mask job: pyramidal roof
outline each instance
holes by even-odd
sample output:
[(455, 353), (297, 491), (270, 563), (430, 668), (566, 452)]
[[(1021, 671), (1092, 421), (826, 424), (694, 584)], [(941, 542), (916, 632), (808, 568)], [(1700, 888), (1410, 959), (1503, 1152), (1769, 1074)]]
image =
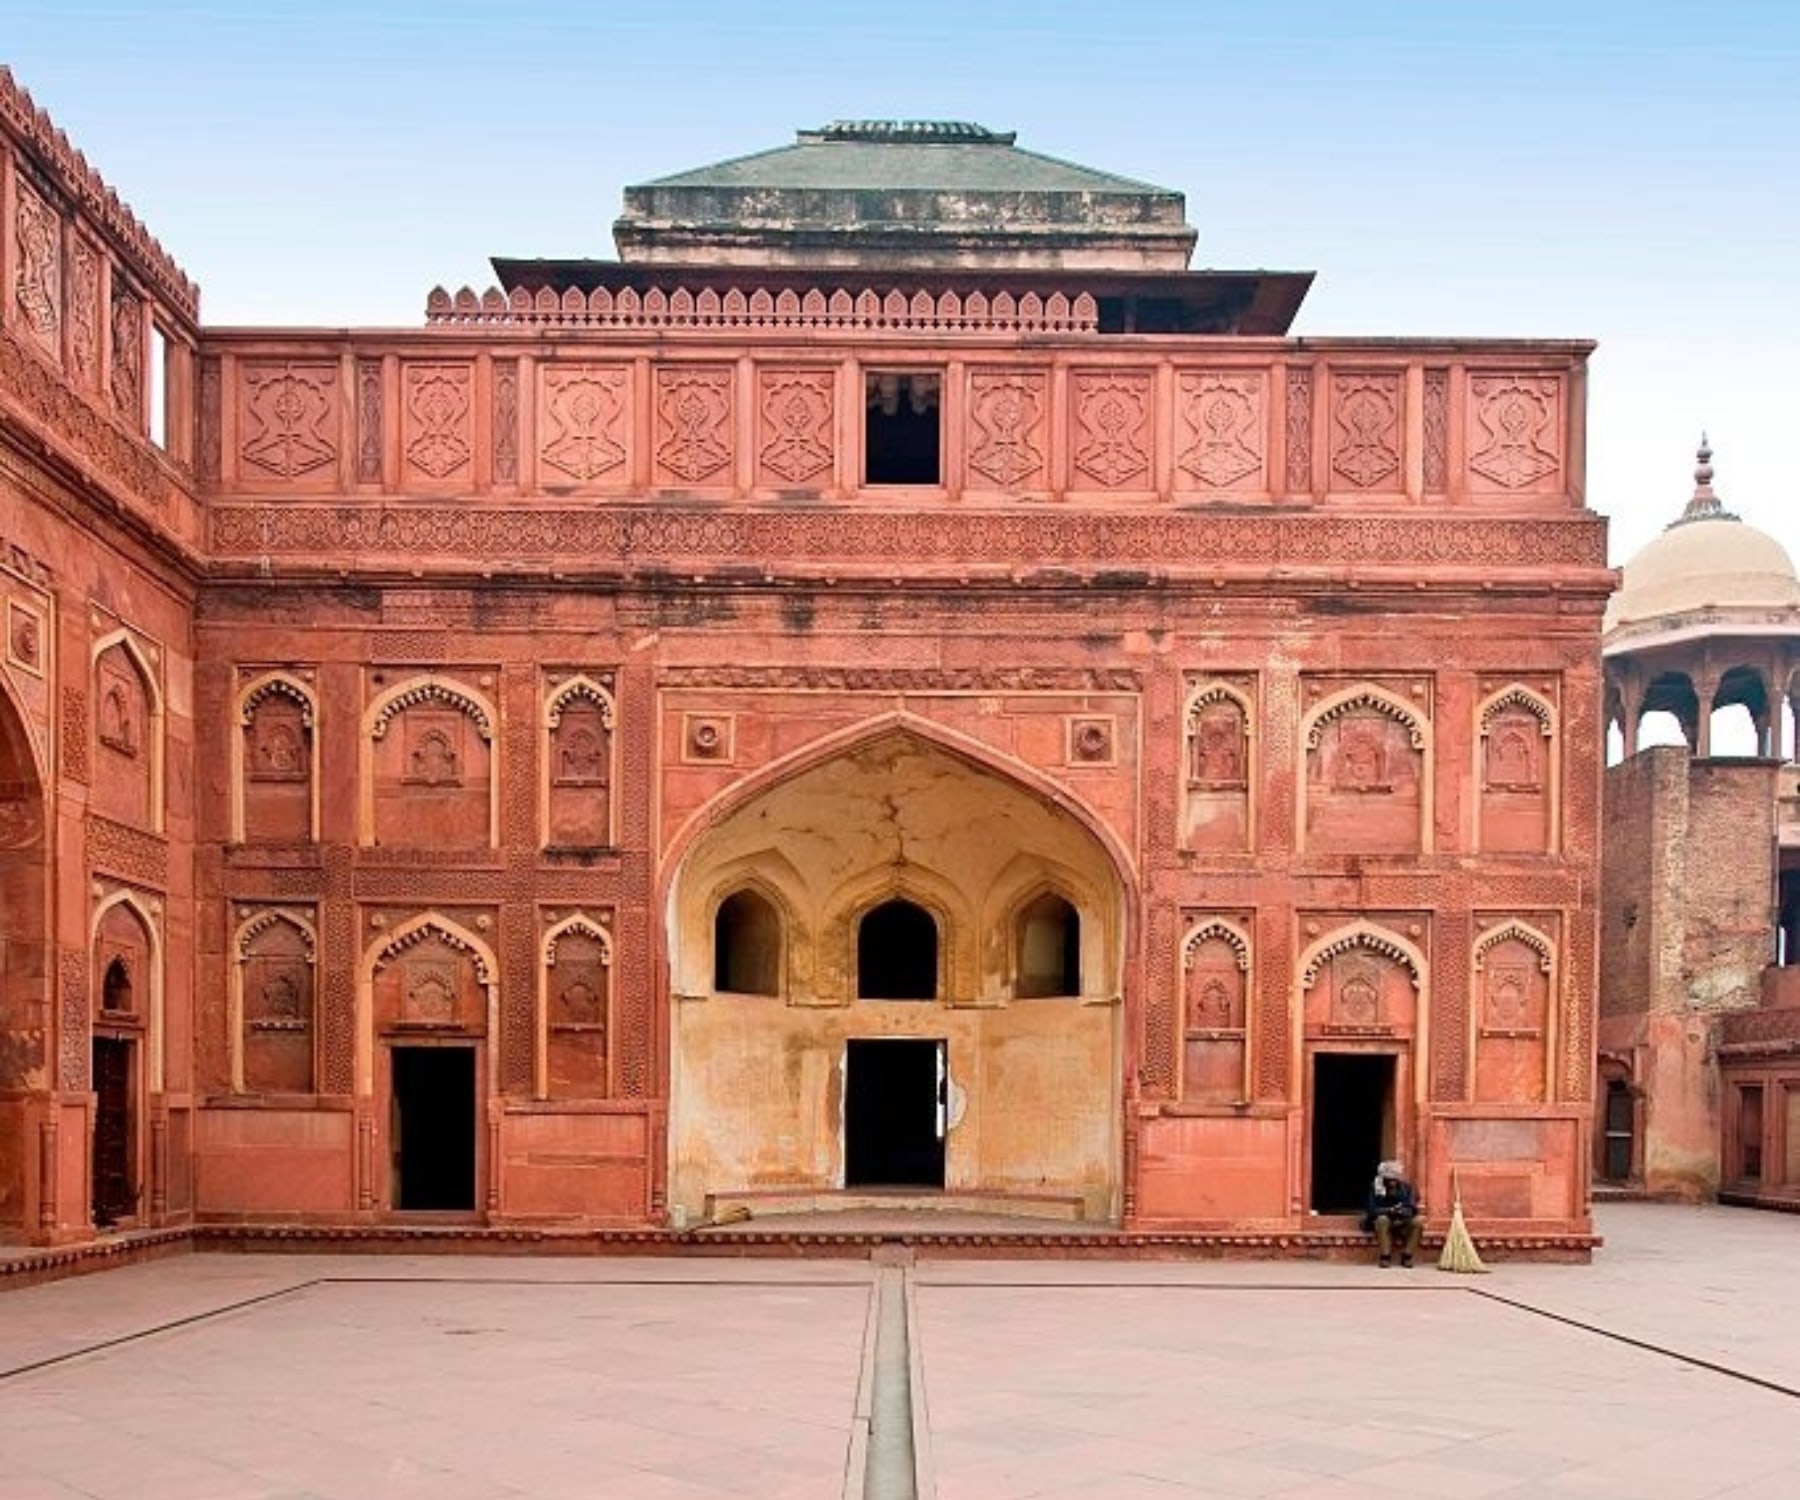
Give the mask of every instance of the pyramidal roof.
[(621, 260), (672, 263), (731, 260), (769, 265), (872, 266), (900, 259), (913, 266), (997, 267), (1168, 271), (1185, 269), (1196, 240), (1181, 193), (1019, 148), (1015, 136), (965, 121), (842, 121), (797, 133), (795, 143), (628, 187), (614, 233)]

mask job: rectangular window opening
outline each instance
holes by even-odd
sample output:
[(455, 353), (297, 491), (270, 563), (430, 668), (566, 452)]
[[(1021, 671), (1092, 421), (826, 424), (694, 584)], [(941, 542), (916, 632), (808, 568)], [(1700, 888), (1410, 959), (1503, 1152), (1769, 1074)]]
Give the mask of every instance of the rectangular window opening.
[(869, 485), (936, 485), (941, 483), (941, 409), (942, 375), (933, 371), (870, 371), (865, 373), (865, 405), (864, 484)]
[(168, 446), (168, 414), (167, 410), (169, 386), (168, 371), (171, 349), (171, 339), (161, 327), (153, 323), (151, 329), (147, 400), (148, 404), (148, 436), (155, 445), (166, 450)]

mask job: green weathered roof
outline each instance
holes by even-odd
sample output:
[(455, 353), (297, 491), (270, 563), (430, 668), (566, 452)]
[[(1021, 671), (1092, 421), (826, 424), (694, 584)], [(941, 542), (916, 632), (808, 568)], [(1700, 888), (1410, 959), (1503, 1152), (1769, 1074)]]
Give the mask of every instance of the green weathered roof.
[(916, 191), (1152, 195), (1181, 201), (1171, 190), (1018, 148), (1012, 132), (997, 132), (965, 122), (901, 121), (848, 121), (797, 133), (796, 143), (684, 171), (641, 185), (648, 188), (893, 189)]
[(1185, 265), (1195, 240), (1180, 193), (1017, 148), (1013, 135), (962, 122), (848, 121), (799, 132), (793, 144), (627, 187), (614, 235), (622, 259), (665, 262), (737, 259), (763, 263), (1062, 266), (1177, 269)]

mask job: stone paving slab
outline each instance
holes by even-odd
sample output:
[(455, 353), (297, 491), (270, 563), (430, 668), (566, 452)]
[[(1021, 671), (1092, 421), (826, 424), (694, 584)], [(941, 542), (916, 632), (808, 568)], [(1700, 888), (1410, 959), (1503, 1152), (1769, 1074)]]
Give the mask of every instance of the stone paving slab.
[[(1464, 1497), (1626, 1497), (1648, 1500), (1795, 1500), (1800, 1474), (1800, 1217), (1619, 1203), (1597, 1214), (1608, 1244), (1591, 1267), (1505, 1264), (1480, 1278), (1332, 1263), (925, 1261), (909, 1270), (931, 1459), (920, 1494), (946, 1500), (1162, 1500), (1233, 1495), (1322, 1500), (1387, 1492)], [(676, 1500), (844, 1496), (875, 1267), (868, 1261), (197, 1254), (0, 1295), (0, 1496), (5, 1500), (310, 1500), (612, 1496)]]

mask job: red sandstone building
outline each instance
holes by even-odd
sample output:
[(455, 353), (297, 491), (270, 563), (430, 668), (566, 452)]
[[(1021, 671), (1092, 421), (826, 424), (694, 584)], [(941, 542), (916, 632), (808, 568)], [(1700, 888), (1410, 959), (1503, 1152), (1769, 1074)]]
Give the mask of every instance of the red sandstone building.
[[(1618, 728), (1623, 759), (1606, 772), (1600, 1054), (1603, 1117), (1595, 1162), (1601, 1179), (1658, 1196), (1800, 1208), (1800, 784), (1783, 746), (1783, 723), (1800, 671), (1800, 579), (1781, 544), (1727, 511), (1712, 487), (1711, 452), (1702, 445), (1693, 499), (1669, 527), (1628, 562), (1605, 620), (1604, 653), (1609, 724)], [(1751, 730), (1750, 754), (1721, 755), (1712, 730), (1716, 712), (1740, 709)], [(1675, 718), (1686, 744), (1638, 748), (1642, 718), (1659, 711)]]
[(0, 526), (4, 532), (5, 994), (0, 1016), (0, 1229), (13, 1240), (75, 1241), (108, 1224), (664, 1228), (883, 1191), (1167, 1234), (1276, 1236), (1323, 1245), (1348, 1232), (1377, 1157), (1403, 1154), (1441, 1207), (1454, 1175), (1487, 1241), (1578, 1253), (1589, 1235), (1605, 530), (1582, 494), (1586, 343), (1291, 338), (1309, 275), (1194, 270), (1180, 195), (1035, 155), (972, 125), (852, 123), (627, 192), (616, 260), (497, 260), (498, 290), (430, 297), (425, 326), (359, 333), (205, 327), (194, 287), (9, 80), (0, 91)]

